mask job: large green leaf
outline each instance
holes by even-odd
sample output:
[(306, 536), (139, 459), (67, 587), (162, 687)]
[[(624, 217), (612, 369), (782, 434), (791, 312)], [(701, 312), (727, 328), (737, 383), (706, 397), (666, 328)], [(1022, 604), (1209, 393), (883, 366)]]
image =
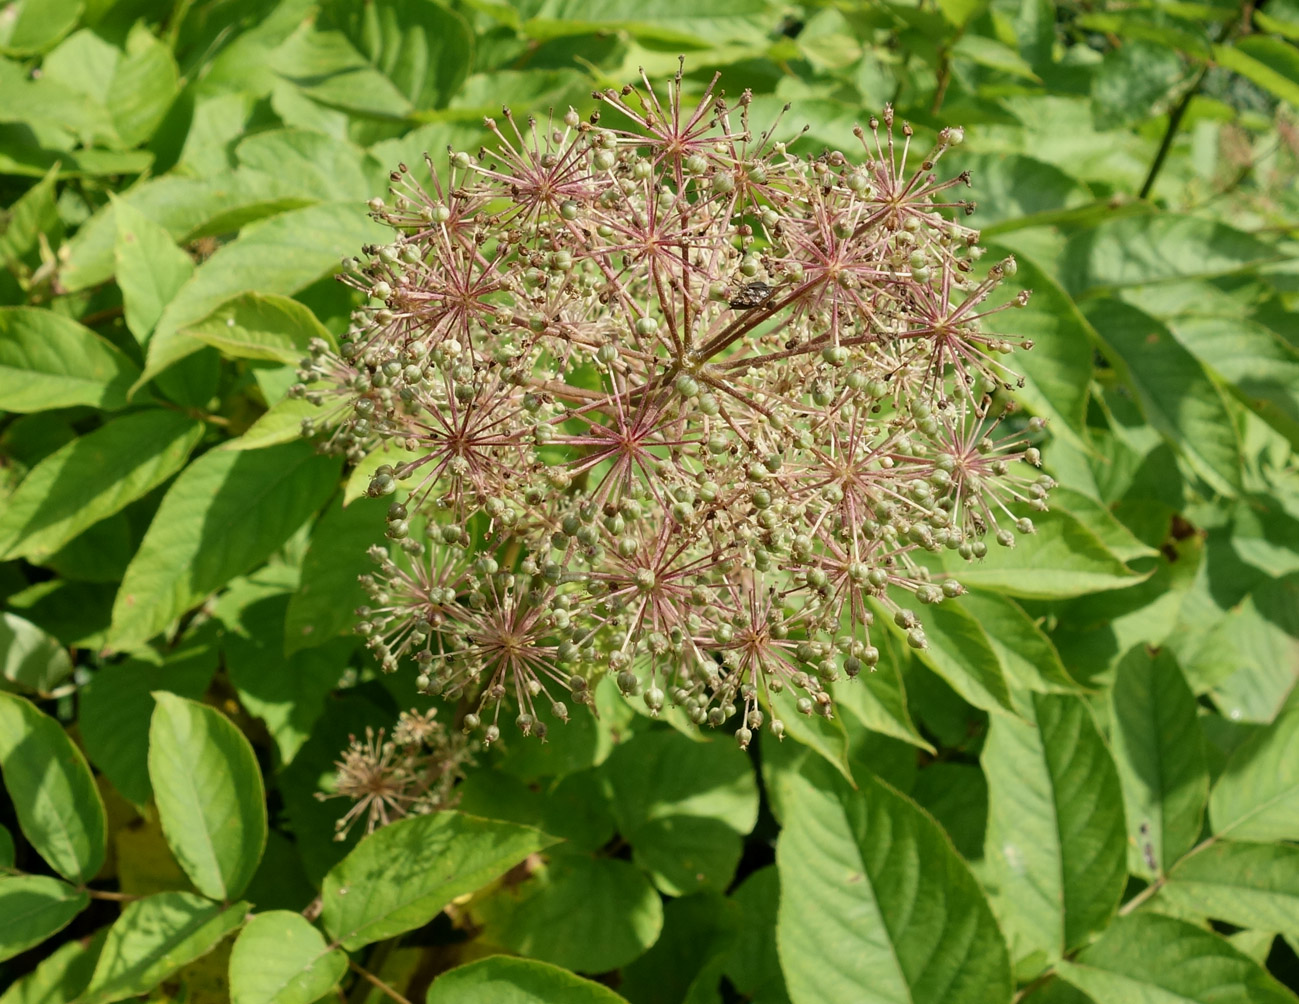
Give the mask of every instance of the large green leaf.
[(1007, 681), (1011, 686), (1039, 692), (1077, 692), (1082, 686), (1069, 675), (1054, 644), (1023, 608), (1012, 599), (993, 592), (973, 592), (955, 601), (959, 608), (976, 621), (1000, 663)]
[(637, 735), (616, 747), (603, 767), (621, 834), (632, 846), (634, 860), (649, 872), (660, 889), (671, 896), (707, 889), (723, 890), (730, 884), (742, 850), (742, 838), (755, 826), (758, 810), (758, 793), (752, 766), (729, 741), (695, 742), (675, 731), (657, 730)]
[(187, 327), (187, 332), (193, 337), (217, 348), (227, 357), (269, 360), (295, 364), (307, 354), (308, 343), (316, 337), (332, 345), (333, 338), (307, 307), (289, 297), (259, 293), (245, 293), (225, 302), (206, 318)]
[(399, 820), (372, 833), (326, 875), (323, 885), (321, 923), (337, 943), (350, 950), (421, 927), (458, 896), (478, 890), (528, 856), (554, 843), (554, 839), (532, 828), (445, 812)]
[(230, 956), (230, 991), (232, 1004), (311, 1004), (333, 989), (347, 969), (347, 957), (340, 949), (329, 947), (318, 929), (296, 912), (278, 910), (259, 914), (246, 924), (235, 943)]
[(1216, 491), (1232, 496), (1241, 489), (1242, 465), (1240, 445), (1235, 425), (1219, 388), (1210, 380), (1199, 363), (1160, 321), (1116, 299), (1106, 299), (1087, 305), (1087, 316), (1107, 347), (1106, 355), (1126, 384), (1135, 392), (1145, 417)]
[(47, 310), (24, 307), (0, 307), (0, 404), (6, 412), (39, 412), (83, 404), (113, 410), (125, 404), (127, 391), (139, 374), (138, 368), (114, 346), (77, 322)]
[(352, 203), (324, 203), (283, 213), (245, 228), (238, 238), (215, 253), (178, 292), (161, 315), (149, 345), (143, 380), (150, 379), (204, 345), (189, 333), (188, 327), (206, 318), (223, 303), (243, 293), (291, 295), (339, 268), (340, 257), (381, 236), (378, 226)]
[(165, 307), (196, 269), (192, 258), (178, 246), (169, 232), (127, 201), (114, 195), (112, 201), (117, 231), (113, 252), (116, 266), (116, 278), (122, 293), (124, 316), (128, 327), (139, 343), (146, 343)]
[(143, 24), (139, 23), (128, 33), (124, 54), (117, 64), (105, 97), (105, 102), (118, 135), (126, 146), (135, 146), (151, 138), (165, 117), (179, 88), (179, 72), (170, 46), (153, 36)]
[(1295, 998), (1261, 967), (1216, 934), (1183, 921), (1143, 911), (1116, 921), (1072, 962), (1063, 961), (1056, 965), (1061, 976), (1099, 1002), (1122, 1002), (1130, 1004), (1292, 1004)]
[(256, 451), (238, 452), (212, 451), (188, 466), (170, 487), (122, 581), (114, 607), (110, 644), (123, 650), (140, 645), (159, 632), (188, 607), (271, 555), (324, 501), (336, 481), (338, 461), (316, 455), (309, 444), (297, 443)]
[(1085, 941), (1088, 934), (1105, 926), (1117, 906), (1126, 881), (1126, 838), (1120, 786), (1115, 766), (1084, 702), (1077, 697), (1034, 694), (1035, 725), (1000, 715), (992, 720), (981, 759), (988, 780), (990, 801), (985, 853), (997, 911), (1018, 959), (1040, 949), (1054, 960)]
[(1234, 45), (1214, 45), (1213, 56), (1216, 63), (1237, 73), (1292, 105), (1299, 106), (1299, 49), (1281, 39), (1258, 34), (1238, 39)]
[(93, 878), (103, 864), (106, 847), (106, 820), (104, 806), (84, 757), (59, 724), (23, 699), (0, 691), (0, 769), (21, 828), (28, 841), (55, 870), (73, 883), (83, 883)]
[(78, 998), (89, 982), (108, 931), (106, 927), (101, 929), (84, 944), (79, 940), (67, 941), (47, 956), (30, 972), (16, 980), (0, 997), (0, 1004), (65, 1004)]
[(175, 857), (198, 890), (213, 899), (227, 902), (238, 897), (248, 885), (259, 863), (268, 836), (264, 786), (252, 746), (233, 724), (214, 708), (164, 691), (157, 691), (149, 732), (149, 775), (163, 832)]
[(567, 1004), (618, 1004), (625, 1000), (604, 985), (582, 978), (569, 971), (547, 963), (505, 956), (492, 956), (451, 970), (436, 978), (428, 991), (427, 1004), (535, 1004), (539, 1002), (563, 1002)]
[(128, 903), (110, 930), (89, 985), (77, 1004), (106, 1004), (142, 994), (152, 989), (177, 970), (207, 953), (244, 922), (250, 904), (240, 902), (225, 908), (196, 895), (182, 892), (163, 892)]
[(559, 853), (522, 883), (504, 886), (476, 906), (475, 917), (483, 926), (483, 942), (571, 969), (587, 972), (602, 972), (621, 967), (642, 955), (661, 936), (664, 914), (661, 897), (644, 873), (628, 861), (606, 857)]
[(1165, 213), (1136, 215), (1113, 219), (1075, 235), (1066, 246), (1059, 269), (1067, 289), (1077, 296), (1099, 287), (1106, 288), (1172, 280), (1228, 274), (1279, 257), (1274, 248), (1250, 234), (1209, 219)]
[(20, 484), (0, 514), (0, 556), (7, 558), (23, 557), (40, 564), (90, 526), (116, 513), (157, 486), (181, 468), (203, 433), (203, 424), (174, 411), (150, 409), (115, 418), (100, 428), (67, 444), (37, 465)]
[(1230, 392), (1299, 448), (1299, 350), (1273, 330), (1245, 318), (1218, 316), (1190, 316), (1170, 319), (1170, 327), (1177, 339), (1212, 373), (1222, 380)]
[(30, 622), (9, 612), (2, 612), (0, 616), (0, 677), (21, 688), (41, 694), (47, 694), (72, 673), (72, 664), (68, 654), (55, 639)]
[(1204, 915), (1244, 928), (1282, 932), (1299, 938), (1299, 848), (1291, 844), (1243, 843), (1220, 841), (1191, 854), (1172, 868), (1154, 904)]
[(33, 875), (0, 876), (0, 961), (10, 958), (47, 939), (62, 929), (89, 904), (89, 895), (53, 878)]
[(386, 76), (417, 111), (445, 106), (463, 83), (472, 66), (475, 35), (462, 16), (436, 0), (389, 0), (383, 4), (358, 5), (342, 0), (334, 0), (323, 5), (320, 28), (341, 30), (370, 65)]
[(618, 0), (542, 0), (528, 3), (522, 12), (524, 33), (531, 38), (542, 39), (623, 29), (641, 39), (693, 47), (703, 42), (766, 42), (769, 30), (769, 12), (763, 0), (662, 0), (631, 9)]
[(1129, 866), (1132, 873), (1152, 878), (1163, 872), (1198, 841), (1208, 797), (1209, 778), (1204, 741), (1197, 716), (1197, 704), (1170, 651), (1164, 650), (1154, 657), (1142, 646), (1129, 651), (1118, 665), (1110, 697), (1114, 748), (1122, 789), (1129, 841)]
[(1143, 576), (1129, 568), (1103, 544), (1099, 537), (1076, 517), (1065, 511), (1052, 511), (1033, 515), (1036, 533), (1009, 549), (989, 542), (987, 557), (973, 563), (964, 562), (953, 551), (943, 551), (943, 569), (966, 586), (1015, 597), (1033, 599), (1057, 599), (1128, 587), (1141, 581)]
[(863, 778), (858, 792), (817, 762), (785, 779), (783, 802), (785, 826), (777, 846), (777, 866), (782, 884), (776, 932), (782, 969), (793, 1004), (830, 1001), (903, 1002), (910, 1004), (988, 1004), (1009, 999), (1012, 987), (1006, 945), (975, 879), (939, 827), (913, 803), (874, 777)]
[(1209, 807), (1211, 828), (1216, 835), (1236, 840), (1299, 840), (1299, 708), (1279, 716), (1270, 726), (1257, 732), (1235, 749), (1211, 791)]
[[(990, 324), (1007, 338), (1032, 340), (1032, 350), (1016, 352), (1009, 365), (1032, 381), (1018, 394), (1034, 412), (1054, 421), (1053, 432), (1072, 437), (1081, 444), (1093, 366), (1092, 352), (1097, 336), (1070, 297), (1038, 262), (1023, 253), (1016, 253), (1017, 271), (1012, 282), (1004, 283), (990, 299), (990, 306), (1007, 302), (1023, 288), (1033, 292), (1026, 306), (1008, 309), (990, 319)], [(987, 245), (988, 255), (1003, 259), (1011, 252), (995, 245)]]

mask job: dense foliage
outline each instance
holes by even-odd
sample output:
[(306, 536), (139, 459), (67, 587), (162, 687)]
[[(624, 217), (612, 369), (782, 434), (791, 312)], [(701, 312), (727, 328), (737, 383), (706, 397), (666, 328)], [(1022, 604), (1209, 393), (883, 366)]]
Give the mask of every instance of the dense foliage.
[(871, 4), (726, 0), (568, 0), (242, 0), (159, 5), (142, 0), (25, 0), (0, 17), (0, 677), (0, 1004), (112, 1000), (315, 1001), (941, 1002), (1294, 1001), (1299, 981), (1299, 234), (1299, 4), (949, 0)]

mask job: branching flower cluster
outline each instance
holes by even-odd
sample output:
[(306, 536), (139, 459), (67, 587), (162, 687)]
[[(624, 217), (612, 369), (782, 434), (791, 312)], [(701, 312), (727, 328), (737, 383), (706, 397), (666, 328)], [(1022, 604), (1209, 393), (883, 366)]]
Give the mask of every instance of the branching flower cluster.
[(432, 814), (456, 803), (455, 788), (473, 754), (464, 736), (447, 730), (436, 718), (436, 710), (402, 712), (389, 740), (381, 728), (377, 733), (368, 727), (364, 741), (353, 737), (336, 765), (332, 794), (317, 793), (317, 799), (346, 798), (353, 802), (347, 813), (336, 822), (335, 839), (344, 841), (355, 824), (364, 818), (366, 835), (403, 817)]
[(597, 93), (604, 116), (488, 121), (495, 150), (452, 153), (425, 185), (401, 165), (389, 199), (371, 201), (372, 214), (395, 231), (394, 241), (351, 261), (347, 280), (371, 297), (337, 350), (316, 343), (295, 391), (322, 408), (306, 430), (354, 460), (387, 450), (369, 494), (391, 497), (387, 536), (402, 543), (396, 556), (377, 546), (360, 628), (386, 671), (413, 660), (422, 691), (464, 701), (463, 725), (489, 743), (500, 735), (502, 707), (524, 733), (540, 736), (584, 703), (603, 674), (654, 714), (673, 704), (698, 724), (737, 721), (741, 747), (764, 725), (782, 735), (769, 698), (788, 690), (799, 713), (832, 715), (831, 680), (871, 670), (879, 659), (876, 617), (890, 617), (914, 648), (926, 645), (916, 605), (939, 603), (964, 591), (930, 557), (947, 549), (971, 561), (1034, 530), (1024, 509), (1044, 509), (1051, 484), (1029, 439), (1041, 426), (993, 405), (1017, 379), (1004, 360), (1018, 344), (987, 330), (989, 293), (1016, 268), (1012, 258), (979, 269), (978, 233), (958, 221), (974, 207), (948, 194), (970, 178), (935, 179), (937, 160), (964, 137), (945, 128), (921, 156), (890, 110), (856, 131), (860, 150), (803, 156), (750, 124), (747, 92), (732, 106), (710, 85), (696, 105), (685, 101), (680, 73), (661, 97), (649, 84)]

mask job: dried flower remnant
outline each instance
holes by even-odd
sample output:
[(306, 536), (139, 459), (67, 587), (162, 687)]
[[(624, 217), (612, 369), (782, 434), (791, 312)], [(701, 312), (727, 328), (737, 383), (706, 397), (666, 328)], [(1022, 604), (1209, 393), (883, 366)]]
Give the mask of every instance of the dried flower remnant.
[(974, 207), (947, 194), (969, 176), (939, 182), (933, 169), (963, 133), (944, 128), (930, 152), (917, 156), (910, 127), (886, 112), (856, 131), (861, 149), (802, 157), (749, 125), (750, 94), (730, 106), (712, 84), (697, 104), (685, 102), (680, 72), (660, 97), (649, 84), (596, 94), (620, 125), (609, 129), (598, 116), (488, 121), (497, 150), (453, 153), (426, 185), (400, 167), (389, 200), (372, 200), (372, 215), (394, 228), (394, 241), (351, 261), (347, 280), (370, 296), (335, 355), (319, 344), (304, 363), (299, 394), (328, 406), (311, 426), (352, 458), (383, 448), (390, 458), (369, 484), (373, 497), (401, 493), (388, 512), (388, 533), (403, 553), (377, 548), (360, 629), (387, 671), (413, 658), (421, 690), (469, 702), (463, 724), (493, 741), (505, 706), (522, 732), (545, 737), (546, 719), (564, 721), (605, 673), (652, 713), (676, 704), (696, 723), (722, 724), (741, 711), (740, 745), (765, 724), (780, 736), (785, 724), (770, 718), (770, 693), (792, 687), (799, 711), (831, 716), (830, 681), (874, 666), (880, 655), (870, 636), (877, 612), (891, 617), (914, 647), (926, 645), (913, 604), (939, 603), (964, 591), (957, 581), (934, 573), (925, 553), (950, 550), (971, 561), (985, 553), (987, 536), (1008, 547), (1033, 525), (1009, 505), (1043, 509), (1051, 486), (1028, 439), (1042, 424), (1007, 420), (993, 398), (1017, 379), (1002, 360), (1017, 344), (987, 331), (989, 293), (1015, 270), (1009, 258), (976, 275), (979, 235), (954, 218)]
[(426, 815), (455, 805), (455, 785), (472, 759), (468, 743), (463, 735), (449, 732), (436, 718), (436, 708), (423, 713), (414, 710), (401, 713), (389, 740), (384, 731), (367, 728), (364, 741), (353, 737), (336, 765), (333, 793), (317, 795), (317, 799), (350, 798), (354, 804), (336, 824), (335, 839), (343, 841), (356, 823), (364, 817), (366, 834), (405, 816)]

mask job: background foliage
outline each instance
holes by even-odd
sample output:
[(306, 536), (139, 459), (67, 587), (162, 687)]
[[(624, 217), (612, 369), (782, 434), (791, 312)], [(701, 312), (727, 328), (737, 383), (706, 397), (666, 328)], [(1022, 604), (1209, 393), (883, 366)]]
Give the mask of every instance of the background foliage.
[[(128, 999), (302, 1002), (427, 994), (428, 1001), (895, 1001), (934, 1002), (1293, 1001), (1299, 974), (1299, 369), (1298, 4), (1160, 2), (648, 0), (634, 4), (560, 0), (196, 1), (19, 0), (0, 16), (0, 494), (0, 765), (7, 795), (0, 817), (0, 1004)], [(398, 162), (483, 142), (483, 114), (591, 106), (590, 89), (673, 72), (682, 51), (696, 92), (720, 69), (729, 95), (753, 88), (755, 122), (787, 103), (802, 153), (852, 145), (852, 125), (890, 100), (922, 133), (961, 123), (968, 139), (944, 166), (972, 169), (985, 242), (1017, 256), (1030, 307), (1000, 316), (1006, 333), (1034, 338), (1022, 404), (1051, 421), (1043, 456), (1061, 486), (1032, 543), (960, 572), (973, 594), (925, 623), (930, 651), (890, 646), (875, 675), (835, 686), (839, 717), (796, 741), (698, 741), (601, 690), (601, 721), (577, 718), (543, 745), (509, 736), (467, 771), (457, 809), (334, 841), (344, 802), (315, 800), (348, 740), (418, 704), (409, 675), (377, 676), (350, 629), (382, 503), (359, 498), (367, 481), (295, 438), (303, 410), (282, 398), (309, 338), (345, 329), (352, 293), (331, 279), (341, 257), (382, 235), (363, 210)]]

